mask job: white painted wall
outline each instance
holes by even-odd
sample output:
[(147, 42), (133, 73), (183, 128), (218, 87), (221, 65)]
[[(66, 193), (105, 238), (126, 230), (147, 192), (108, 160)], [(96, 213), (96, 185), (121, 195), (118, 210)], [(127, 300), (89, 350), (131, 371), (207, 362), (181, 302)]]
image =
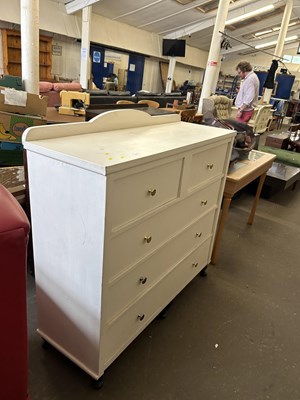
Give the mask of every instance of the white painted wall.
[(80, 80), (80, 59), (81, 45), (74, 39), (66, 37), (58, 39), (54, 37), (52, 41), (53, 45), (57, 45), (62, 46), (62, 56), (52, 55), (52, 72), (53, 76), (57, 76), (61, 78), (65, 78), (75, 80)]
[(177, 63), (175, 72), (174, 77), (176, 84), (176, 86), (181, 87), (185, 80), (194, 81), (195, 84), (199, 83), (201, 84), (202, 82), (204, 70), (199, 68), (192, 67), (192, 66), (188, 67), (184, 65)]

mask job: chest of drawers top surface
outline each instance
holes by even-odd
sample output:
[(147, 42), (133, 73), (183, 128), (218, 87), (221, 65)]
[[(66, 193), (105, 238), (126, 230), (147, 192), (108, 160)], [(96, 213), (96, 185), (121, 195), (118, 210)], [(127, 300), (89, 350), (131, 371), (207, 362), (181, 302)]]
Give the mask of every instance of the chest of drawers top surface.
[(29, 128), (24, 134), (23, 141), (25, 149), (32, 150), (59, 160), (71, 163), (80, 167), (92, 170), (104, 175), (137, 165), (144, 159), (151, 156), (161, 157), (161, 154), (172, 155), (180, 149), (185, 150), (191, 149), (201, 143), (205, 144), (225, 138), (234, 136), (234, 131), (194, 124), (180, 122), (180, 117), (176, 115), (168, 115), (152, 117), (144, 112), (136, 110), (114, 110), (102, 114), (87, 122)]

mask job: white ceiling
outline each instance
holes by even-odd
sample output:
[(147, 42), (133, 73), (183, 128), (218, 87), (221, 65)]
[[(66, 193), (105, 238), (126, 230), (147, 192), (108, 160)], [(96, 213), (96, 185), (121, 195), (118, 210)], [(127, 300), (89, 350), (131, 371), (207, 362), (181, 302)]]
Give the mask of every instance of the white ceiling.
[[(71, 13), (88, 5), (92, 5), (92, 12), (106, 17), (142, 29), (156, 33), (169, 38), (181, 38), (186, 39), (188, 45), (204, 50), (209, 51), (217, 9), (206, 13), (201, 12), (195, 8), (204, 4), (208, 0), (191, 0), (186, 6), (174, 0), (59, 0), (65, 4), (67, 12)], [(230, 5), (228, 19), (241, 15), (273, 3), (277, 11), (272, 15), (264, 15), (256, 18), (256, 20), (244, 23), (244, 26), (233, 29), (226, 28), (227, 34), (253, 46), (263, 43), (276, 40), (278, 36), (278, 31), (267, 34), (259, 38), (255, 38), (253, 33), (266, 30), (270, 27), (280, 26), (285, 5), (285, 0), (236, 0)], [(244, 44), (229, 38), (231, 49), (222, 51), (232, 56), (236, 56), (253, 49)], [(291, 20), (300, 20), (300, 0), (294, 0)], [(300, 42), (300, 24), (289, 28), (287, 36), (298, 35), (299, 39), (291, 46), (295, 47)], [(265, 49), (271, 53), (275, 46)], [(184, 3), (188, 1), (180, 0)]]

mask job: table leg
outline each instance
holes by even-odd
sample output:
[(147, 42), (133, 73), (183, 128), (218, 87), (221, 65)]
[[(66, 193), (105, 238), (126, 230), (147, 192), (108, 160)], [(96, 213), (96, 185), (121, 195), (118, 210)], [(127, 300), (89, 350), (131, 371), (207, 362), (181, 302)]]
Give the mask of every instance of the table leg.
[(220, 218), (218, 227), (213, 248), (211, 260), (211, 264), (215, 265), (217, 261), (219, 253), (221, 242), (222, 235), (225, 224), (227, 217), (229, 208), (232, 198), (233, 197), (224, 197), (223, 201), (223, 205)]
[(256, 210), (256, 209), (259, 199), (264, 182), (266, 177), (267, 173), (265, 173), (260, 176), (260, 177), (258, 186), (255, 197), (252, 207), (251, 212), (248, 219), (247, 224), (252, 225), (253, 223), (254, 218)]

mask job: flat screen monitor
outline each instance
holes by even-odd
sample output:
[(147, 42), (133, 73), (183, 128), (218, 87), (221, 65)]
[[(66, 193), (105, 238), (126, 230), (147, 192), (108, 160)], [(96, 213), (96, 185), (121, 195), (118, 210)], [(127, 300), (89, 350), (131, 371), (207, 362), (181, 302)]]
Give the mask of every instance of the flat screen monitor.
[(163, 39), (163, 56), (180, 57), (185, 57), (185, 52), (186, 42), (185, 40), (173, 39)]

